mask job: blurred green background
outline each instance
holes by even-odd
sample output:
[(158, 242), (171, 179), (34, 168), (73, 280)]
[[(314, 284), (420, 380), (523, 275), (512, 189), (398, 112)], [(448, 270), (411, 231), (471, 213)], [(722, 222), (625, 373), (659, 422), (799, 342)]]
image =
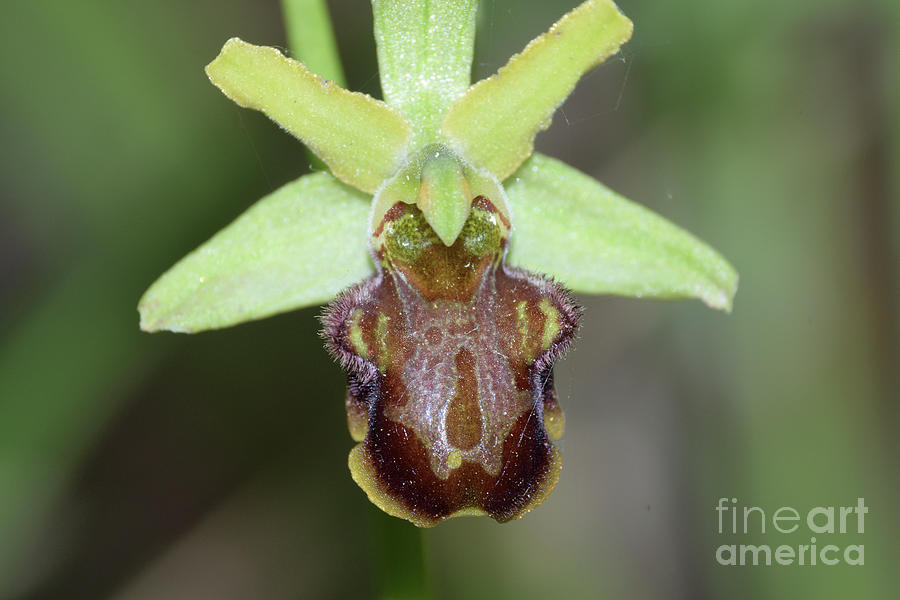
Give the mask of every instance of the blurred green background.
[[(894, 598), (898, 584), (898, 458), (900, 222), (900, 11), (896, 2), (855, 0), (733, 2), (621, 0), (620, 7), (635, 23), (635, 36), (620, 55), (586, 77), (536, 144), (706, 239), (734, 263), (742, 277), (733, 315), (717, 314), (698, 304), (583, 297), (586, 313), (581, 339), (556, 373), (567, 420), (562, 480), (548, 501), (523, 520), (500, 526), (486, 519), (455, 519), (425, 533), (429, 573), (437, 598)], [(342, 374), (319, 346), (315, 308), (193, 337), (138, 332), (136, 306), (140, 294), (161, 272), (265, 194), (308, 170), (303, 147), (256, 113), (237, 108), (208, 83), (202, 69), (231, 35), (265, 45), (286, 46), (278, 2), (238, 0), (79, 2), (5, 2), (0, 27), (0, 193), (0, 599), (363, 598), (373, 595), (371, 508), (348, 474)], [(865, 544), (865, 565), (724, 567), (714, 559), (720, 543), (808, 544), (810, 534), (719, 535), (714, 507), (721, 496), (768, 510), (867, 503), (865, 534), (818, 535), (818, 544)], [(575, 0), (484, 0), (473, 75), (484, 78), (575, 4)], [(351, 88), (379, 95), (368, 1), (334, 0), (330, 6)]]

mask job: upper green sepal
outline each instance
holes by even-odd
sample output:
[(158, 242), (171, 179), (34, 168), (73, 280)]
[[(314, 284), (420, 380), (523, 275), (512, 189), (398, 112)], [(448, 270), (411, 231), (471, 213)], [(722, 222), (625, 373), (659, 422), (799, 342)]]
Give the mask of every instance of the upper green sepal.
[(260, 200), (237, 219), (175, 265), (149, 288), (139, 303), (141, 329), (148, 331), (194, 332), (225, 327), (295, 309), (328, 302), (340, 291), (372, 274), (374, 269), (368, 253), (367, 220), (370, 210), (370, 197), (335, 180), (329, 173), (319, 173), (301, 177)]
[(442, 117), (451, 103), (464, 93), (469, 86), (474, 43), (477, 8), (477, 0), (372, 0), (380, 77), (385, 101), (400, 111), (414, 129), (414, 146), (419, 147), (439, 140), (438, 133)]
[(658, 298), (698, 298), (713, 308), (730, 311), (738, 283), (737, 272), (720, 254), (692, 235), (651, 211), (618, 195), (590, 177), (561, 162), (535, 153), (505, 184), (513, 220), (513, 228), (507, 260), (511, 265), (554, 276), (575, 292)]
[(412, 137), (412, 130), (397, 110), (364, 94), (351, 92), (312, 73), (301, 63), (285, 57), (275, 48), (252, 45), (233, 37), (224, 46), (218, 57), (206, 67), (206, 71), (211, 81), (236, 103), (244, 107), (260, 110), (307, 145), (329, 168), (334, 175), (346, 183), (366, 192), (374, 192), (384, 180), (392, 175), (404, 160)]
[(539, 131), (548, 127), (554, 112), (570, 93), (583, 74), (613, 54), (631, 37), (633, 25), (610, 0), (589, 0), (567, 14), (542, 35), (531, 42), (493, 76), (477, 83), (451, 105), (442, 123), (442, 135), (459, 154), (477, 166), (488, 169), (501, 180), (509, 176), (533, 152), (533, 139)]

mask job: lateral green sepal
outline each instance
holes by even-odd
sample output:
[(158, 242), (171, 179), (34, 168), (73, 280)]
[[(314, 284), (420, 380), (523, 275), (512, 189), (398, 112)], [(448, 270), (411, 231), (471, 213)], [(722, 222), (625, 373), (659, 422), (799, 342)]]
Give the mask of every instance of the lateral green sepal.
[(366, 231), (370, 205), (369, 197), (322, 172), (299, 178), (260, 200), (237, 219), (183, 259), (163, 275), (149, 288), (140, 301), (141, 328), (146, 331), (166, 330), (186, 333), (219, 328), (329, 301), (340, 291), (372, 274), (374, 269), (369, 256)]
[(507, 260), (509, 264), (555, 277), (576, 292), (651, 298), (698, 298), (713, 308), (730, 311), (739, 277), (732, 266), (711, 247), (652, 211), (622, 197), (588, 176), (561, 162), (536, 153), (505, 184), (513, 220), (513, 228)]

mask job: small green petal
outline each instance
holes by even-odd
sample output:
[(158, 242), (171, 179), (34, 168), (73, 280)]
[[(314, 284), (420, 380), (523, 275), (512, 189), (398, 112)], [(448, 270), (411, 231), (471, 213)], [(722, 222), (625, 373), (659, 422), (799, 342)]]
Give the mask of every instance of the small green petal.
[(155, 282), (140, 300), (141, 328), (146, 331), (168, 330), (179, 332), (193, 332), (224, 327), (299, 308), (327, 302), (342, 289), (365, 278), (374, 272), (369, 256), (366, 231), (370, 205), (369, 197), (339, 182), (326, 172), (301, 177), (260, 200), (236, 220), (178, 263)]
[(504, 237), (507, 236), (511, 219), (509, 205), (503, 185), (497, 180), (495, 176), (488, 171), (483, 169), (476, 169), (469, 165), (464, 169), (464, 173), (471, 190), (472, 197), (482, 196), (488, 199), (499, 211), (503, 221), (502, 228)]
[(589, 0), (567, 14), (547, 32), (533, 41), (519, 54), (513, 57), (497, 74), (474, 85), (451, 106), (442, 124), (442, 132), (461, 155), (478, 166), (486, 168), (503, 181), (533, 152), (533, 141), (536, 134), (549, 126), (554, 112), (570, 93), (583, 74), (616, 52), (631, 36), (632, 24), (610, 0)]
[(417, 147), (436, 141), (441, 119), (452, 102), (464, 93), (469, 86), (474, 43), (477, 0), (373, 0), (374, 26), (382, 88), (386, 102), (399, 110), (414, 127)]
[(432, 144), (422, 148), (413, 154), (405, 165), (398, 170), (397, 174), (382, 185), (374, 196), (370, 225), (370, 232), (379, 231), (383, 219), (392, 206), (399, 202), (417, 205), (423, 213), (426, 221), (445, 245), (450, 246), (456, 241), (470, 213), (473, 199), (480, 195), (489, 198), (502, 215), (505, 223), (509, 223), (509, 213), (502, 187), (493, 175), (482, 169), (477, 169), (463, 160), (449, 147), (439, 144)]
[(505, 184), (514, 221), (507, 261), (512, 265), (553, 276), (576, 292), (613, 294), (622, 296), (664, 298), (698, 298), (713, 308), (730, 311), (738, 280), (737, 272), (724, 258), (706, 244), (655, 213), (616, 194), (592, 178), (563, 163), (536, 153)]
[(369, 233), (373, 235), (378, 229), (388, 211), (398, 202), (412, 204), (416, 202), (421, 182), (421, 162), (414, 158), (405, 165), (390, 179), (385, 182), (374, 195), (372, 202), (372, 208), (370, 219)]
[(218, 57), (205, 68), (210, 80), (240, 106), (260, 110), (304, 143), (328, 165), (334, 175), (343, 181), (366, 192), (374, 192), (384, 179), (392, 175), (404, 158), (411, 138), (411, 129), (397, 111), (383, 103), (363, 94), (350, 92), (310, 72), (303, 64), (285, 57), (276, 48), (257, 46), (233, 38), (226, 43)]

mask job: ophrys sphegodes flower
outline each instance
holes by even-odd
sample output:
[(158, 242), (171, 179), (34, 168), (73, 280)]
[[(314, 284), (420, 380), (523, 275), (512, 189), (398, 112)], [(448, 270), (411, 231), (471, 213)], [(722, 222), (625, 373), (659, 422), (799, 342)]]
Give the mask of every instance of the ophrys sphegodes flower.
[(561, 162), (533, 153), (533, 140), (584, 73), (614, 53), (631, 35), (631, 24), (609, 0), (590, 0), (572, 11), (491, 77), (469, 87), (476, 5), (474, 0), (435, 3), (418, 0), (373, 0), (384, 102), (341, 89), (275, 50), (231, 39), (207, 69), (210, 79), (238, 104), (261, 110), (308, 145), (331, 171), (304, 176), (267, 197), (156, 281), (140, 303), (143, 329), (199, 332), (334, 299), (324, 319), (327, 346), (348, 370), (348, 411), (351, 433), (360, 443), (351, 454), (352, 475), (379, 507), (424, 526), (456, 514), (486, 513), (501, 521), (522, 515), (548, 494), (559, 473), (559, 455), (551, 440), (562, 432), (562, 417), (553, 390), (552, 363), (572, 341), (579, 313), (562, 284), (577, 292), (665, 298), (696, 297), (715, 308), (730, 309), (737, 274), (717, 253), (689, 234)]

